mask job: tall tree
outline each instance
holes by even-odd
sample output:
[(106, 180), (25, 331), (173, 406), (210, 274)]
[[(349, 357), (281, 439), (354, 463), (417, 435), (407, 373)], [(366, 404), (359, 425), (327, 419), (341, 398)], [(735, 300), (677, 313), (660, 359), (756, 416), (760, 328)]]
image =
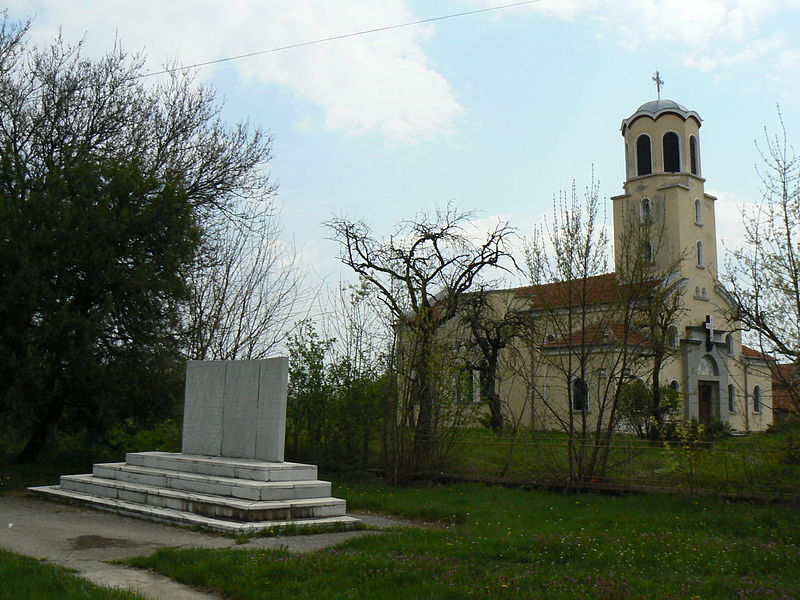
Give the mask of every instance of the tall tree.
[(259, 359), (271, 355), (285, 338), (286, 332), (292, 329), (305, 272), (293, 247), (282, 242), (280, 224), (274, 206), (267, 203), (249, 204), (240, 209), (237, 218), (216, 223), (204, 240), (190, 275), (191, 299), (184, 313), (184, 351), (189, 358), (199, 360)]
[[(23, 458), (32, 459), (45, 443), (49, 430), (92, 426), (96, 434), (127, 414), (155, 414), (176, 399), (174, 382), (180, 378), (178, 348), (185, 348), (175, 314), (186, 315), (186, 256), (195, 257), (194, 269), (220, 263), (217, 252), (230, 222), (247, 228), (253, 223), (245, 207), (269, 202), (275, 188), (264, 165), (270, 160), (271, 138), (267, 133), (246, 123), (227, 126), (221, 118), (221, 105), (212, 89), (195, 81), (192, 72), (177, 71), (160, 79), (144, 78), (144, 56), (126, 54), (120, 43), (96, 61), (83, 56), (81, 44), (69, 45), (59, 38), (41, 49), (26, 40), (29, 23), (16, 23), (4, 18), (0, 28), (0, 145), (3, 161), (2, 209), (7, 217), (0, 242), (4, 273), (3, 310), (0, 331), (3, 369), (0, 381), (0, 417), (6, 422), (26, 414), (13, 428), (25, 433)], [(113, 278), (130, 274), (128, 289)], [(163, 223), (152, 220), (161, 202)], [(198, 228), (205, 242), (197, 254)], [(188, 215), (181, 215), (177, 206), (188, 207)], [(135, 362), (117, 362), (123, 354)], [(78, 414), (66, 409), (82, 406)], [(40, 239), (49, 235), (57, 244)]]
[(800, 360), (800, 160), (789, 143), (786, 130), (779, 110), (779, 133), (771, 136), (765, 127), (765, 146), (759, 146), (761, 161), (759, 172), (763, 186), (761, 202), (744, 216), (744, 246), (734, 251), (728, 261), (726, 282), (734, 307), (731, 318), (739, 322), (745, 331), (750, 331), (755, 342), (763, 353), (786, 357), (796, 365), (794, 369), (775, 369), (775, 375), (787, 389), (796, 410), (800, 410), (800, 369), (796, 368)]
[(436, 363), (442, 356), (441, 340), (437, 336), (443, 326), (457, 315), (465, 294), (488, 268), (499, 266), (503, 259), (510, 256), (505, 246), (512, 231), (506, 223), (500, 223), (479, 242), (473, 241), (463, 229), (471, 215), (450, 205), (431, 214), (420, 213), (415, 220), (402, 223), (388, 239), (377, 240), (365, 223), (337, 217), (327, 223), (341, 247), (340, 260), (371, 285), (394, 319), (399, 338), (398, 351), (402, 353), (398, 366), (402, 389), (409, 401), (400, 409), (401, 419), (413, 420), (413, 441), (408, 463), (402, 468), (411, 472), (428, 467), (436, 449), (437, 435), (436, 426), (440, 416), (437, 411), (441, 404), (440, 388), (442, 373), (437, 370)]
[(498, 390), (498, 381), (502, 353), (516, 337), (520, 336), (524, 328), (520, 315), (505, 295), (493, 294), (488, 290), (482, 289), (466, 295), (460, 314), (460, 321), (468, 331), (468, 338), (465, 342), (468, 360), (472, 369), (478, 372), (480, 399), (488, 406), (490, 413), (490, 426), (496, 434), (502, 433), (507, 421), (502, 398)]
[[(625, 219), (625, 233), (620, 240), (622, 246), (616, 272), (608, 272), (609, 239), (599, 217), (598, 187), (594, 181), (580, 198), (573, 183), (572, 191), (556, 197), (553, 220), (539, 231), (527, 245), (526, 259), (533, 286), (523, 291), (528, 298), (528, 319), (525, 333), (532, 355), (531, 395), (541, 411), (544, 424), (556, 423), (566, 434), (570, 480), (583, 480), (604, 474), (610, 450), (610, 442), (625, 414), (623, 392), (635, 378), (649, 371), (659, 390), (658, 378), (663, 364), (671, 355), (669, 334), (681, 309), (680, 283), (675, 279), (680, 260), (668, 263), (656, 259), (662, 238), (650, 217), (641, 220), (638, 210)], [(665, 404), (660, 396), (649, 398), (644, 410), (663, 421)]]
[(106, 425), (130, 416), (151, 417), (169, 406), (175, 380), (167, 375), (176, 368), (178, 307), (189, 296), (185, 280), (199, 234), (185, 191), (143, 175), (136, 165), (81, 162), (52, 169), (45, 178), (35, 180), (22, 196), (9, 169), (13, 161), (5, 154), (0, 192), (0, 363), (1, 367), (0, 409), (4, 422), (25, 435), (20, 460), (33, 460), (45, 446), (49, 434), (65, 421), (98, 435)]

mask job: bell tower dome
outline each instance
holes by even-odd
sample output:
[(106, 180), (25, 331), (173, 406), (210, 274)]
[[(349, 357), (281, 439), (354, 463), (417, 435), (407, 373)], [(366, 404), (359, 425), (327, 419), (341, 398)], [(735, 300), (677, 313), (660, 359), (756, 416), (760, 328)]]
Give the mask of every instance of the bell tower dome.
[(700, 177), (699, 130), (702, 122), (698, 114), (671, 100), (657, 100), (648, 102), (639, 107), (636, 112), (622, 122), (621, 131), (625, 140), (626, 152), (626, 180), (656, 174), (687, 173)]
[(622, 121), (621, 130), (624, 139), (626, 172), (623, 195), (613, 197), (615, 256), (618, 274), (632, 245), (624, 240), (638, 227), (645, 225), (650, 241), (642, 251), (641, 245), (636, 251), (646, 253), (646, 258), (661, 268), (669, 268), (677, 264), (682, 276), (688, 278), (699, 294), (712, 290), (717, 270), (717, 254), (714, 206), (716, 198), (704, 192), (704, 180), (702, 176), (699, 131), (702, 121), (697, 113), (671, 100), (661, 99), (642, 104), (632, 115)]

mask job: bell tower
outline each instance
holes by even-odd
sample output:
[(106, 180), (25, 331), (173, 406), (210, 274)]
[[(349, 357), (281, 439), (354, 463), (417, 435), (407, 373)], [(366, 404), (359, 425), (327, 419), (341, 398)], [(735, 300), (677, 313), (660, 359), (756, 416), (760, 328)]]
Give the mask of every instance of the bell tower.
[[(621, 130), (624, 140), (626, 172), (624, 194), (613, 197), (615, 256), (617, 272), (621, 273), (627, 252), (645, 253), (644, 258), (665, 269), (676, 265), (692, 290), (700, 298), (711, 293), (717, 271), (717, 255), (714, 204), (716, 199), (704, 191), (705, 180), (702, 176), (699, 129), (702, 122), (698, 114), (671, 100), (658, 100), (644, 103), (629, 117), (622, 121)], [(634, 246), (628, 242), (634, 231), (643, 231), (650, 241)]]

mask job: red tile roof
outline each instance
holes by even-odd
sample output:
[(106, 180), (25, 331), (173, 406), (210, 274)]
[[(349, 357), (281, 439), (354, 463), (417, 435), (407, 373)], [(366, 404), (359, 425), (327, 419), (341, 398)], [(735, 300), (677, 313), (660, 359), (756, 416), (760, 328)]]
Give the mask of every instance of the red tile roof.
[[(772, 368), (772, 402), (773, 410), (792, 412), (796, 412), (796, 405), (792, 398), (796, 399), (800, 398), (800, 380), (794, 377), (795, 364), (786, 363), (784, 364), (775, 364)], [(791, 391), (794, 386), (794, 392)]]
[(756, 358), (761, 359), (766, 361), (773, 360), (770, 356), (747, 346), (743, 344), (742, 347), (742, 356), (749, 358)]
[(645, 344), (649, 341), (643, 336), (631, 328), (627, 328), (627, 337), (625, 326), (621, 324), (607, 325), (595, 324), (584, 329), (576, 331), (560, 339), (548, 342), (543, 344), (543, 348), (555, 348), (572, 346), (601, 345), (609, 345), (613, 343), (621, 343), (626, 339), (628, 344), (637, 345)]
[[(532, 300), (533, 308), (539, 309), (563, 307), (582, 305), (594, 305), (614, 302), (636, 290), (633, 284), (618, 284), (614, 272), (585, 278), (516, 288), (515, 293), (516, 297), (526, 297)], [(650, 282), (643, 284), (638, 284), (642, 292), (650, 289), (655, 286), (658, 282)]]

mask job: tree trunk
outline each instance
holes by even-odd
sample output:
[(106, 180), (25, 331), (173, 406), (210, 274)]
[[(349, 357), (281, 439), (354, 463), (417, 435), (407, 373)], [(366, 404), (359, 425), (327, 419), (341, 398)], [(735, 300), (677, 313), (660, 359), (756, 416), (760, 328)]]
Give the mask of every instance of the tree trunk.
[(432, 452), (433, 436), (433, 409), (434, 399), (431, 385), (430, 354), (431, 343), (429, 334), (421, 330), (413, 361), (415, 376), (413, 383), (413, 394), (412, 401), (416, 401), (418, 409), (414, 430), (414, 437), (411, 455), (411, 468), (415, 471), (420, 471), (430, 466), (429, 464)]
[(648, 440), (655, 441), (660, 440), (662, 433), (662, 429), (661, 425), (663, 417), (661, 407), (661, 396), (660, 373), (663, 357), (658, 353), (654, 359), (652, 375), (652, 396), (650, 410), (650, 419), (646, 426), (646, 436)]
[(51, 432), (60, 418), (64, 407), (64, 403), (62, 399), (54, 399), (51, 403), (46, 413), (34, 426), (31, 434), (24, 448), (16, 458), (16, 463), (30, 463), (34, 462), (44, 449), (46, 445)]
[(482, 388), (481, 392), (481, 396), (487, 403), (490, 409), (491, 421), (490, 425), (494, 433), (498, 434), (502, 433), (504, 422), (501, 399), (496, 390), (497, 378), (496, 380), (497, 359), (493, 358), (485, 363), (481, 371), (480, 383)]

